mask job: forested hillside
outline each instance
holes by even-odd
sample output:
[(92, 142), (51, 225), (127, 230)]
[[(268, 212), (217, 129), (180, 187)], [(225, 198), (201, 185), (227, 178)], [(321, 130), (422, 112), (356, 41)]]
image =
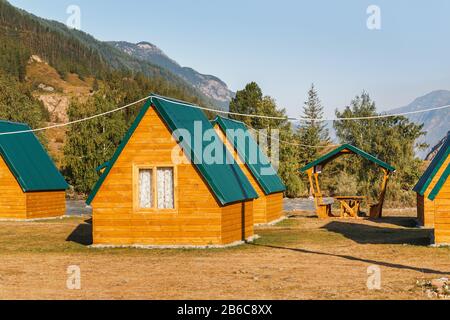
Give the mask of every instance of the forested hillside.
[(134, 74), (141, 73), (150, 78), (161, 78), (180, 90), (203, 101), (212, 102), (206, 96), (182, 79), (169, 71), (145, 61), (134, 58), (106, 43), (97, 40), (88, 34), (78, 30), (70, 29), (61, 23), (40, 18), (12, 6), (5, 0), (0, 0), (0, 69), (13, 75), (24, 81), (26, 64), (31, 54), (37, 55), (50, 64), (64, 77), (69, 73), (77, 73), (81, 78), (91, 75), (101, 79), (113, 70), (120, 71), (128, 71)]
[(75, 38), (66, 35), (53, 26), (55, 24), (35, 17), (21, 10), (15, 8), (5, 1), (0, 0), (0, 68), (5, 71), (23, 80), (25, 75), (24, 73), (27, 61), (31, 54), (39, 55), (57, 69), (62, 75), (70, 72), (79, 74), (80, 76), (93, 75), (100, 75), (106, 70), (106, 66), (98, 52), (87, 47)]
[[(144, 61), (139, 61), (83, 32), (69, 29), (64, 24), (39, 18), (12, 6), (6, 0), (0, 0), (0, 119), (24, 122), (35, 128), (88, 116), (138, 100), (152, 92), (200, 104), (205, 103), (208, 99), (180, 78), (161, 68)], [(80, 127), (50, 129), (38, 135), (60, 168), (65, 171), (67, 179), (76, 186), (85, 185), (87, 191), (93, 180), (74, 180), (76, 169), (76, 161), (81, 160), (84, 164), (82, 170), (91, 172), (95, 176), (95, 167), (110, 157), (110, 153), (119, 141), (106, 134), (94, 138), (91, 131), (84, 136), (78, 132)], [(112, 130), (119, 135), (129, 126), (140, 106), (121, 112)], [(112, 119), (104, 116), (101, 128)], [(86, 152), (93, 159), (92, 163), (86, 161)], [(79, 135), (82, 139), (74, 142), (73, 137)], [(105, 144), (110, 152), (105, 152)]]

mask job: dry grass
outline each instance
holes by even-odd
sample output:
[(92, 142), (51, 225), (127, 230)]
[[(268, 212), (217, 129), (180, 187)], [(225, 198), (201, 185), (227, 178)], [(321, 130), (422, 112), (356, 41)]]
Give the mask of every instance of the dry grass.
[[(261, 237), (256, 243), (228, 249), (184, 250), (93, 249), (86, 246), (90, 241), (90, 224), (79, 218), (29, 223), (0, 222), (0, 298), (43, 299), (86, 299), (90, 298), (109, 299), (234, 299), (422, 299), (426, 297), (420, 288), (415, 285), (417, 279), (429, 279), (450, 275), (450, 250), (446, 248), (434, 248), (427, 246), (429, 230), (413, 228), (413, 220), (405, 214), (401, 217), (393, 217), (378, 221), (332, 219), (328, 221), (322, 221), (304, 214), (297, 215), (273, 227), (258, 228), (257, 232)], [(82, 289), (77, 292), (66, 289), (67, 269), (68, 265), (80, 265), (82, 274)], [(367, 276), (367, 267), (375, 264), (382, 268), (382, 290), (368, 290), (366, 286)]]
[(81, 80), (76, 74), (68, 74), (65, 80), (61, 78), (56, 69), (45, 63), (39, 63), (35, 62), (28, 65), (26, 69), (28, 81), (37, 84), (41, 83), (52, 87), (56, 90), (72, 97), (87, 96), (89, 95), (94, 80), (91, 76), (85, 80)]
[[(47, 92), (37, 89), (32, 94), (44, 104), (50, 115), (50, 121), (49, 125), (56, 123), (63, 123), (68, 121), (67, 110), (72, 99), (76, 99), (79, 101), (85, 101), (90, 96), (94, 79), (91, 77), (82, 80), (75, 74), (68, 74), (63, 80), (56, 69), (45, 63), (41, 62), (35, 62), (27, 64), (27, 76), (28, 82), (32, 84), (36, 87), (40, 84), (47, 86), (51, 86), (54, 90), (53, 92)], [(48, 148), (51, 155), (55, 161), (58, 167), (61, 167), (63, 158), (63, 150), (67, 128), (55, 128), (45, 132), (48, 143)]]

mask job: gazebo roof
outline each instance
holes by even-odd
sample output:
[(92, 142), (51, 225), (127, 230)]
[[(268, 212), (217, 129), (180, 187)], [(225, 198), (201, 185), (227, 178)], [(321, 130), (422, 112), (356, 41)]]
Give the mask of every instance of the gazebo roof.
[(395, 171), (395, 168), (388, 164), (360, 149), (352, 145), (348, 144), (344, 144), (328, 153), (316, 160), (308, 164), (299, 170), (304, 172), (311, 168), (312, 168), (318, 165), (323, 165), (327, 163), (344, 154), (352, 153), (360, 156), (366, 159), (391, 172)]

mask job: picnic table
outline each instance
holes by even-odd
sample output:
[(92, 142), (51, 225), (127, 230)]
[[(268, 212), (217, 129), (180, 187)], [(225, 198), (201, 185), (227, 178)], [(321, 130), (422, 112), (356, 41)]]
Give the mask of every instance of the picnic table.
[(333, 198), (336, 199), (340, 204), (340, 217), (343, 218), (349, 217), (356, 218), (359, 216), (362, 201), (364, 201), (366, 197), (362, 196), (337, 196)]

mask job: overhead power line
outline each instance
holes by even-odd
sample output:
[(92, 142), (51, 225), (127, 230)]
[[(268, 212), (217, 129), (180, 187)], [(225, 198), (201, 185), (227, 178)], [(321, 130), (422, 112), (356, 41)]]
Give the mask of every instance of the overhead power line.
[(152, 96), (147, 96), (149, 97), (146, 97), (126, 105), (121, 107), (110, 110), (109, 111), (98, 114), (81, 119), (70, 121), (69, 122), (56, 124), (40, 128), (34, 129), (25, 130), (0, 133), (0, 136), (3, 135), (21, 134), (24, 133), (37, 132), (51, 129), (63, 127), (78, 123), (79, 123), (110, 114), (123, 110), (137, 104), (147, 100)]
[[(372, 116), (360, 117), (338, 118), (321, 118), (317, 119), (307, 118), (296, 118), (272, 116), (255, 114), (247, 114), (227, 111), (214, 108), (208, 108), (173, 100), (170, 100), (160, 96), (155, 97), (164, 101), (202, 110), (223, 114), (247, 117), (259, 118), (277, 120), (306, 121), (314, 121), (318, 122), (327, 121), (350, 121), (365, 120), (385, 118), (392, 117), (396, 117), (414, 114), (422, 113), (450, 108), (450, 105), (406, 112), (393, 114), (381, 114)], [(87, 117), (63, 123), (56, 124), (40, 128), (0, 133), (0, 135), (9, 135), (25, 133), (38, 132), (56, 128), (59, 128), (86, 121), (92, 120), (92, 119), (108, 115), (125, 109), (152, 98), (156, 95), (150, 95), (121, 107), (120, 107), (101, 113)]]
[(391, 114), (388, 113), (362, 117), (324, 118), (301, 118), (283, 117), (262, 115), (248, 114), (232, 112), (213, 108), (208, 108), (195, 105), (167, 99), (163, 97), (158, 97), (158, 99), (192, 108), (197, 108), (202, 110), (214, 112), (224, 114), (248, 117), (269, 119), (278, 120), (305, 121), (325, 122), (326, 121), (344, 121), (365, 120), (385, 118), (402, 116), (414, 114), (422, 113), (444, 109), (450, 108), (450, 105), (448, 105), (437, 107), (418, 110), (407, 112)]
[(253, 128), (247, 125), (246, 125), (249, 130), (253, 131), (258, 134), (266, 137), (270, 137), (272, 139), (280, 142), (281, 143), (287, 144), (289, 145), (302, 147), (313, 148), (318, 148), (337, 147), (341, 146), (341, 144), (337, 144), (317, 145), (309, 145), (297, 143), (292, 142), (273, 137), (273, 136), (270, 135)]

